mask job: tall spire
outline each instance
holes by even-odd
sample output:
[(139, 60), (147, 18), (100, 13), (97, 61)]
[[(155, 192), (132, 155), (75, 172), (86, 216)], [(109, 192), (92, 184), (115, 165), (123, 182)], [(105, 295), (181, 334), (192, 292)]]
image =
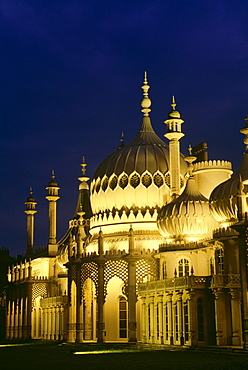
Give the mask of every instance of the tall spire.
[(143, 91), (143, 100), (141, 102), (141, 107), (144, 108), (140, 111), (144, 113), (144, 116), (149, 116), (149, 111), (150, 113), (151, 109), (149, 109), (151, 105), (151, 101), (148, 96), (148, 91), (150, 87), (148, 84), (147, 77), (147, 72), (144, 72), (144, 85), (141, 87)]
[(86, 172), (86, 168), (87, 164), (85, 162), (85, 158), (83, 155), (82, 159), (82, 163), (80, 164), (82, 173), (82, 176), (77, 178), (79, 179), (78, 180), (82, 181), (81, 182), (79, 186), (79, 190), (84, 189), (88, 189), (88, 185), (87, 182), (89, 179), (89, 177), (85, 176)]

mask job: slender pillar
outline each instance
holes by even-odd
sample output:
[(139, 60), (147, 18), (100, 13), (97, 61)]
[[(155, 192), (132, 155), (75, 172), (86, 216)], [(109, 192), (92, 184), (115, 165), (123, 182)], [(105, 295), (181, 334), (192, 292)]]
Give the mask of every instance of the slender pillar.
[(76, 286), (77, 292), (76, 311), (76, 342), (78, 343), (82, 343), (83, 341), (83, 311), (82, 296), (81, 277), (81, 269), (80, 265), (78, 266), (77, 267), (77, 288)]
[(146, 311), (147, 313), (146, 300), (147, 298), (143, 296), (142, 299), (142, 330), (142, 343), (147, 343), (147, 318)]
[(223, 299), (223, 292), (221, 288), (219, 288), (214, 290), (215, 300), (215, 311), (216, 331), (216, 341), (217, 345), (225, 345), (226, 343), (224, 323), (225, 319), (225, 309)]
[(159, 316), (159, 343), (162, 344), (164, 343), (164, 339), (163, 326), (164, 328), (163, 321), (163, 295), (160, 295), (159, 298), (158, 306)]
[(98, 254), (99, 256), (97, 261), (98, 265), (98, 282), (97, 303), (98, 307), (97, 328), (97, 339), (98, 343), (103, 343), (104, 341), (105, 322), (104, 321), (104, 304), (105, 300), (104, 287), (104, 272), (105, 262), (104, 253), (103, 238), (102, 231), (99, 232), (98, 243)]
[(46, 190), (48, 190), (48, 194), (46, 198), (49, 202), (49, 244), (53, 245), (56, 244), (56, 240), (57, 234), (56, 236), (57, 230), (57, 218), (56, 214), (57, 200), (61, 198), (58, 195), (59, 188), (57, 183), (55, 179), (54, 171), (52, 171), (52, 180), (50, 181)]
[(231, 299), (231, 305), (232, 325), (232, 345), (240, 346), (242, 343), (242, 335), (241, 314), (241, 302), (240, 289), (230, 289)]
[(134, 235), (133, 230), (131, 225), (129, 232), (129, 255), (127, 259), (128, 263), (128, 285), (127, 289), (128, 293), (128, 328), (129, 334), (128, 341), (131, 342), (137, 342), (137, 333), (136, 310), (136, 304), (137, 300), (136, 289), (136, 259), (137, 258), (133, 257), (134, 251)]
[(168, 332), (169, 344), (172, 345), (173, 345), (173, 315), (172, 298), (173, 294), (170, 292), (169, 292), (165, 295), (167, 295), (168, 313)]
[(190, 346), (195, 346), (197, 343), (195, 335), (196, 331), (196, 314), (197, 316), (196, 309), (195, 298), (195, 294), (194, 290), (191, 290), (188, 294), (188, 302), (189, 302), (188, 306), (189, 312), (189, 342)]
[(183, 320), (183, 315), (182, 298), (182, 292), (177, 292), (178, 300), (177, 299), (178, 315), (178, 329), (179, 341), (180, 345), (184, 345), (184, 341)]
[(154, 297), (153, 295), (150, 299), (150, 343), (154, 343), (155, 342), (154, 329)]
[(25, 203), (26, 207), (26, 210), (24, 211), (27, 215), (27, 251), (26, 253), (28, 257), (31, 257), (34, 244), (34, 214), (37, 212), (35, 208), (36, 208), (36, 204), (35, 199), (32, 195), (32, 188), (30, 188), (30, 194)]

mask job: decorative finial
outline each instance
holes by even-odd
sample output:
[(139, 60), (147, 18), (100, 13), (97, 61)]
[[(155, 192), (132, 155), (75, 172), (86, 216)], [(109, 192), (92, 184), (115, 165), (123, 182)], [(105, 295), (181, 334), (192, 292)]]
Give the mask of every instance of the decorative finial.
[(144, 116), (149, 116), (149, 111), (150, 113), (151, 109), (149, 109), (151, 105), (151, 101), (148, 96), (148, 91), (150, 87), (148, 84), (147, 77), (147, 72), (144, 72), (144, 85), (141, 87), (143, 91), (143, 99), (141, 103), (141, 105), (143, 109), (140, 111), (144, 113)]
[(245, 135), (245, 137), (243, 141), (246, 147), (246, 153), (248, 150), (248, 115), (246, 115), (245, 120), (246, 124), (245, 127), (240, 130), (241, 133)]
[(56, 171), (52, 170), (51, 178), (54, 179), (55, 177), (55, 172)]
[(89, 177), (85, 176), (86, 172), (86, 168), (87, 164), (85, 162), (85, 158), (83, 155), (82, 159), (82, 163), (80, 164), (82, 173), (82, 176), (78, 178), (81, 182), (80, 186), (79, 184), (79, 189), (88, 189), (88, 184), (86, 183), (89, 179)]
[(121, 137), (120, 141), (121, 143), (118, 147), (118, 149), (122, 149), (125, 145), (124, 144), (124, 139), (125, 141), (124, 137), (124, 133), (123, 131)]
[(85, 161), (85, 157), (83, 155), (82, 159), (81, 168), (82, 166), (81, 170), (84, 177), (85, 176), (86, 170), (87, 163), (86, 165)]
[(173, 110), (175, 110), (176, 104), (175, 97), (173, 94), (172, 99), (172, 101), (171, 106)]
[(31, 186), (30, 188), (30, 191), (29, 192), (31, 196), (33, 194), (33, 190)]
[(189, 155), (184, 158), (187, 163), (188, 161), (188, 169), (189, 175), (191, 178), (193, 171), (193, 165), (192, 163), (198, 158), (194, 156), (192, 156), (192, 148), (190, 144), (188, 148)]

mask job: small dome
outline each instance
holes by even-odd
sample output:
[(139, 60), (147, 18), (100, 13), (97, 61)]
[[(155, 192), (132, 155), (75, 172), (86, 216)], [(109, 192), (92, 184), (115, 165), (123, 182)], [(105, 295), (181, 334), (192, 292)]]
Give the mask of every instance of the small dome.
[(213, 214), (217, 221), (223, 224), (232, 224), (238, 221), (238, 210), (239, 206), (238, 202), (240, 194), (248, 194), (248, 152), (244, 153), (243, 161), (240, 168), (231, 178), (217, 186), (213, 191), (210, 196), (210, 207)]
[(179, 112), (175, 110), (172, 110), (168, 115), (168, 119), (171, 119), (180, 118), (181, 116)]
[(158, 214), (157, 222), (159, 230), (164, 237), (173, 238), (177, 240), (196, 241), (208, 238), (212, 236), (212, 229), (218, 225), (211, 214), (208, 201), (199, 191), (196, 185), (194, 177), (190, 177), (183, 193), (176, 199), (170, 203), (162, 207), (162, 208)]

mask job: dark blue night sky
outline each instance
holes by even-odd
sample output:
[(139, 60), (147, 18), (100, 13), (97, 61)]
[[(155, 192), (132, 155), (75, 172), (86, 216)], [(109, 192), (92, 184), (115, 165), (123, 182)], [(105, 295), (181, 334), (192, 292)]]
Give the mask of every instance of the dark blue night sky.
[(162, 138), (165, 131), (164, 121), (170, 109), (171, 95), (175, 95), (178, 109), (185, 122), (182, 129), (186, 135), (181, 141), (184, 154), (189, 144), (193, 146), (203, 141), (208, 143), (210, 159), (223, 159), (232, 161), (236, 171), (244, 153), (243, 135), (238, 132), (245, 124), (244, 119), (248, 110), (248, 1), (226, 0), (123, 1), (43, 0), (0, 0), (0, 128), (1, 174), (1, 246), (9, 248), (12, 255), (24, 252), (26, 247), (26, 216), (24, 212), (26, 198), (32, 185), (37, 203), (35, 246), (47, 244), (48, 227), (46, 189), (52, 170), (55, 170), (56, 178), (61, 188), (58, 209), (58, 239), (62, 237), (73, 214), (76, 205), (82, 155), (86, 157), (88, 175), (92, 176), (96, 168), (105, 157), (117, 148), (122, 131), (128, 143), (140, 128), (142, 115), (140, 104), (142, 93), (143, 72), (147, 69), (152, 103), (151, 119), (155, 130)]

